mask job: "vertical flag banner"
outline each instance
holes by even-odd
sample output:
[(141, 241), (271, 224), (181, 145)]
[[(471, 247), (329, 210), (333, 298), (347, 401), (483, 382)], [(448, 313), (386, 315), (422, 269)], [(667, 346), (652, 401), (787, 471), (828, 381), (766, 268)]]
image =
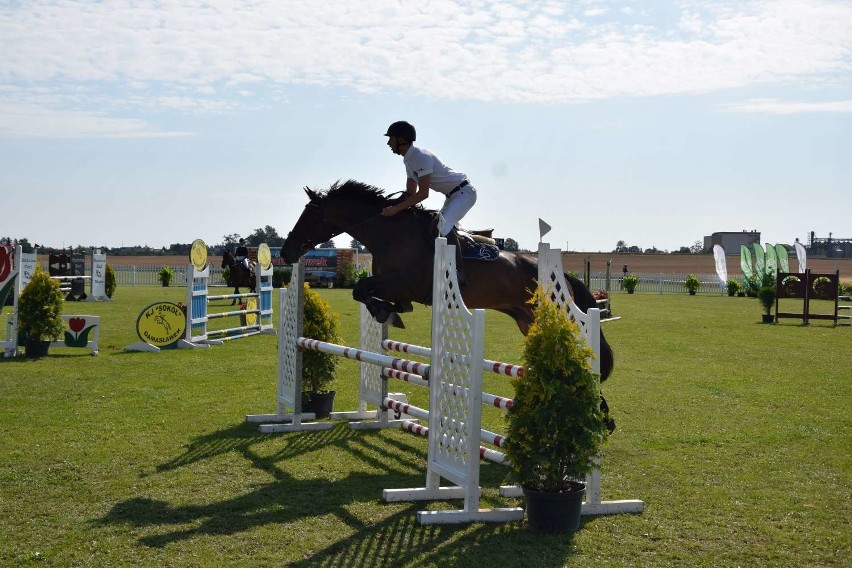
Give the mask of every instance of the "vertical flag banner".
[(775, 248), (779, 271), (789, 273), (790, 271), (789, 266), (789, 262), (787, 249), (784, 245), (780, 244), (776, 244)]
[(753, 243), (754, 255), (755, 266), (755, 270), (756, 274), (760, 277), (765, 273), (765, 255), (764, 251), (762, 247), (759, 243)]
[(750, 252), (746, 245), (741, 245), (741, 268), (745, 279), (748, 280), (752, 279), (753, 276), (752, 261)]
[(717, 243), (713, 248), (715, 262), (717, 275), (718, 275), (723, 286), (727, 284), (727, 270), (725, 253), (724, 248)]
[(770, 274), (774, 276), (777, 272), (777, 265), (776, 250), (774, 246), (767, 243), (766, 248), (765, 262), (766, 274)]
[(804, 273), (807, 268), (807, 255), (805, 247), (797, 240), (795, 243), (795, 248), (797, 256), (799, 267), (799, 273)]

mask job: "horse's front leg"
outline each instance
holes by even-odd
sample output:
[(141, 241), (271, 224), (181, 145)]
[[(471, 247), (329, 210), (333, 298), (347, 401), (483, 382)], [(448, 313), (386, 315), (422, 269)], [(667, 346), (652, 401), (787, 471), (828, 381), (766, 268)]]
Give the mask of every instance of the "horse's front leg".
[(372, 316), (380, 323), (390, 322), (394, 327), (404, 328), (404, 324), (398, 314), (412, 311), (413, 307), (409, 301), (398, 299), (394, 301), (385, 298), (389, 296), (393, 298), (397, 296), (395, 291), (387, 287), (388, 283), (396, 282), (396, 279), (385, 275), (360, 278), (353, 290), (353, 299), (364, 304)]

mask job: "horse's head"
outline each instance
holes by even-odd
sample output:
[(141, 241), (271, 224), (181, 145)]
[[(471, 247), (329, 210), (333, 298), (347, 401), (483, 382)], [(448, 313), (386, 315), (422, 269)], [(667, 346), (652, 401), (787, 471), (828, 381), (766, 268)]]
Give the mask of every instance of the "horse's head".
[(329, 240), (343, 232), (357, 232), (365, 221), (377, 216), (387, 201), (380, 190), (351, 180), (343, 184), (336, 183), (324, 193), (305, 188), (309, 201), (295, 226), (289, 233), (281, 250), (281, 256), (287, 264), (295, 263), (300, 257), (316, 246)]
[(225, 250), (223, 254), (221, 266), (222, 269), (230, 267), (234, 264), (234, 259), (232, 254), (229, 250)]

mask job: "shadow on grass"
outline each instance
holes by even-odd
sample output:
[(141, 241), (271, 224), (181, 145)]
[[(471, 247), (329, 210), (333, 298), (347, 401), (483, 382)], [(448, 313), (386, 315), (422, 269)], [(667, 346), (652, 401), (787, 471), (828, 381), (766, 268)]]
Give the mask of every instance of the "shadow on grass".
[[(411, 443), (382, 432), (354, 432), (343, 423), (327, 431), (294, 433), (278, 437), (286, 441), (281, 449), (270, 455), (260, 455), (252, 446), (269, 440), (271, 435), (258, 435), (254, 424), (239, 424), (232, 427), (199, 437), (188, 446), (183, 454), (157, 467), (157, 472), (165, 472), (231, 452), (238, 452), (255, 467), (270, 475), (272, 481), (256, 486), (245, 494), (218, 502), (176, 506), (161, 500), (139, 497), (119, 502), (103, 517), (94, 521), (96, 525), (128, 525), (146, 530), (138, 542), (145, 547), (163, 548), (173, 543), (205, 536), (235, 535), (259, 526), (296, 524), (330, 515), (349, 528), (344, 539), (326, 541), (326, 547), (291, 565), (305, 567), (408, 565), (432, 563), (448, 566), (469, 566), (482, 562), (483, 552), (512, 549), (512, 554), (505, 566), (561, 566), (572, 552), (572, 540), (564, 535), (545, 536), (530, 532), (523, 523), (421, 526), (416, 523), (416, 511), (426, 508), (426, 503), (416, 503), (399, 511), (400, 504), (388, 505), (393, 512), (377, 521), (367, 522), (352, 511), (359, 510), (358, 503), (371, 504), (379, 500), (383, 488), (422, 487), (425, 482), (425, 453), (415, 437)], [(376, 471), (351, 473), (338, 479), (298, 479), (280, 467), (280, 462), (330, 446), (336, 451), (348, 453)], [(506, 469), (494, 464), (483, 464), (480, 477), (483, 487), (495, 487), (505, 480)], [(450, 501), (441, 508), (461, 508), (462, 501)]]

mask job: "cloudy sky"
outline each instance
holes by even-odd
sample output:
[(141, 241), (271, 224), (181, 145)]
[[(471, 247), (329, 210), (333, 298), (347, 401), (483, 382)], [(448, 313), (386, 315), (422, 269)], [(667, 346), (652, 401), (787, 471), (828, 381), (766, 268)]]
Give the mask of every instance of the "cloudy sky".
[[(852, 237), (852, 4), (849, 0), (693, 1), (437, 1), (141, 0), (0, 0), (0, 234), (53, 245), (166, 245), (201, 238), (211, 244), (234, 232), (246, 235), (268, 224), (286, 235), (307, 201), (301, 187), (324, 188), (337, 180), (353, 178), (394, 191), (404, 188), (404, 168), (381, 136), (390, 122), (404, 118), (417, 126), (419, 143), (468, 176), (479, 190), (479, 201), (464, 221), (469, 228), (489, 227), (529, 248), (536, 247), (539, 216), (553, 226), (550, 242), (574, 250), (609, 251), (622, 239), (629, 245), (676, 250), (717, 231), (759, 230), (765, 242), (790, 243), (814, 230), (818, 236)], [(443, 198), (433, 193), (426, 205), (439, 209)]]

